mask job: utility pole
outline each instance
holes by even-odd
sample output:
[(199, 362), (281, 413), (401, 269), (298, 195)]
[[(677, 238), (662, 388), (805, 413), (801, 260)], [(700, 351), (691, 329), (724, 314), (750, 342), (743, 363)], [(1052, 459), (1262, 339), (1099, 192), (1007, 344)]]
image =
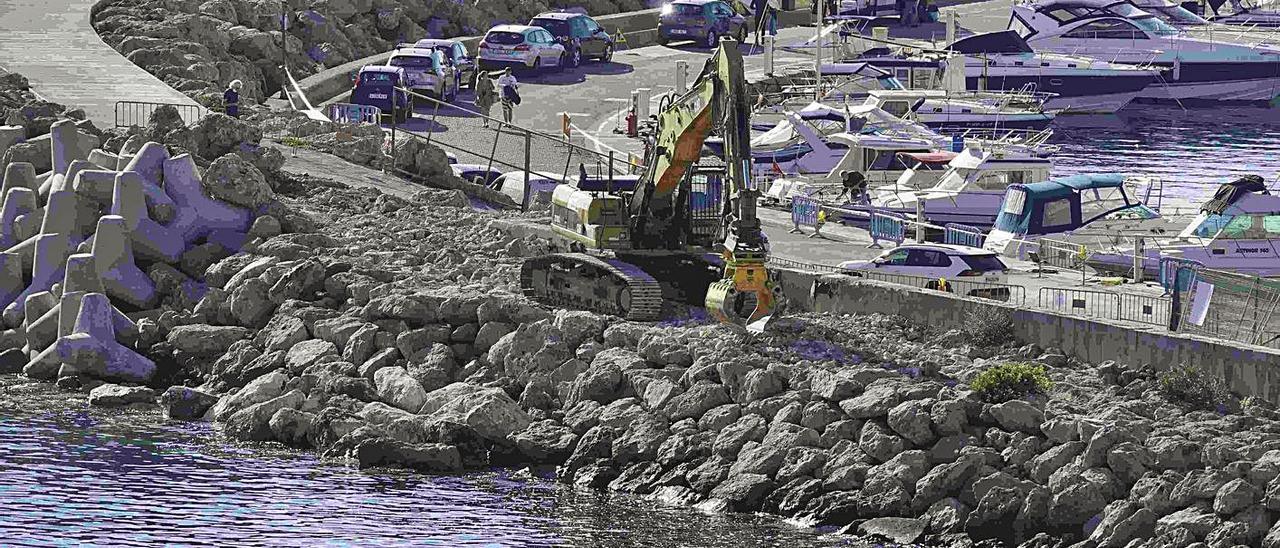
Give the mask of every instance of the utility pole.
[(281, 93), (280, 98), (283, 100), (288, 100), (287, 87), (287, 28), (288, 24), (287, 17), (286, 4), (284, 0), (281, 0), (280, 5), (281, 56)]

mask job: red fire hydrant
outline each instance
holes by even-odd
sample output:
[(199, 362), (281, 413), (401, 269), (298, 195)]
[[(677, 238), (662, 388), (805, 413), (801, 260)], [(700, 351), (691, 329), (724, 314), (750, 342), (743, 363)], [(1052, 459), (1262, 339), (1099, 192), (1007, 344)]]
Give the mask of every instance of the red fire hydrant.
[(634, 108), (628, 110), (626, 118), (626, 128), (627, 136), (633, 138), (638, 135), (638, 127), (637, 129), (638, 122), (636, 112)]

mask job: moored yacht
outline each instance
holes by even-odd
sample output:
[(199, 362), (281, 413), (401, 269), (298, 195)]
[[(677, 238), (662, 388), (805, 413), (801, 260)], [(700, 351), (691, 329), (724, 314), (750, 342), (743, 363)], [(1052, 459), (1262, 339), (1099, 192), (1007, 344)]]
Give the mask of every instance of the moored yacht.
[(900, 81), (913, 83), (913, 87), (927, 86), (931, 82), (944, 78), (949, 67), (962, 66), (964, 86), (970, 90), (1034, 91), (1049, 94), (1043, 108), (1061, 113), (1106, 114), (1118, 111), (1146, 90), (1158, 77), (1158, 71), (1063, 52), (1034, 50), (1021, 36), (1011, 30), (973, 35), (957, 40), (942, 50), (931, 51), (914, 48), (874, 48), (863, 53), (857, 60), (871, 63), (893, 72)]
[(1246, 40), (1236, 41), (1229, 36), (1216, 36), (1212, 39), (1193, 37), (1127, 1), (1103, 0), (1034, 0), (1015, 4), (1009, 26), (1037, 51), (1085, 55), (1136, 66), (1159, 68), (1160, 79), (1139, 94), (1139, 100), (1194, 102), (1267, 102), (1280, 93), (1280, 49)]

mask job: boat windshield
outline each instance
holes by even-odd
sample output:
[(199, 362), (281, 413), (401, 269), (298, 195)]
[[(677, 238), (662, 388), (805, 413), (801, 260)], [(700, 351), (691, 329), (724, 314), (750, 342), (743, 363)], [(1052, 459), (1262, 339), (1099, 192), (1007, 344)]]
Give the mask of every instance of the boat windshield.
[(1092, 188), (1081, 190), (1080, 195), (1081, 219), (1086, 223), (1090, 222), (1111, 212), (1128, 206), (1132, 203), (1125, 194), (1123, 187), (1108, 187), (1104, 188)]
[(1195, 218), (1184, 233), (1184, 237), (1188, 236), (1206, 238), (1215, 238), (1220, 235), (1225, 238), (1235, 238), (1243, 235), (1252, 225), (1252, 218), (1247, 215), (1236, 216), (1227, 214), (1207, 214), (1203, 213)]
[(1207, 25), (1208, 21), (1180, 6), (1161, 6), (1159, 7), (1148, 7), (1144, 9), (1165, 22), (1175, 26), (1196, 26)]
[(1004, 191), (1009, 185), (1033, 182), (1030, 172), (1021, 170), (1009, 171), (999, 171), (987, 169), (961, 168), (953, 168), (943, 175), (933, 190), (946, 191), (979, 190)]
[(1178, 30), (1164, 21), (1154, 16), (1144, 13), (1144, 17), (1139, 17), (1131, 18), (1130, 21), (1144, 30), (1152, 34), (1160, 36), (1168, 36), (1178, 34)]

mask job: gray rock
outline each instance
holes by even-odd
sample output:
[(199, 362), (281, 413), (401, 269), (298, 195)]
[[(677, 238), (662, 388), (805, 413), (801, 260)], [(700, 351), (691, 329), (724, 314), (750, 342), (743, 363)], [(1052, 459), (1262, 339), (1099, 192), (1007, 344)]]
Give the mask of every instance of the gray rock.
[(926, 447), (938, 439), (932, 430), (930, 408), (925, 401), (913, 400), (899, 404), (888, 412), (888, 426), (895, 432), (916, 446)]
[(741, 454), (731, 467), (729, 473), (731, 477), (743, 474), (758, 474), (771, 477), (780, 469), (787, 456), (787, 448), (769, 444), (761, 443), (745, 450)]
[(462, 395), (446, 402), (431, 415), (436, 418), (452, 420), (470, 427), (479, 435), (491, 441), (503, 443), (514, 433), (524, 430), (531, 422), (530, 418), (508, 394), (498, 388), (486, 388)]
[(1214, 511), (1223, 516), (1230, 516), (1261, 501), (1263, 493), (1244, 479), (1237, 478), (1223, 485), (1216, 493), (1213, 504)]
[(743, 381), (743, 401), (757, 401), (783, 392), (786, 388), (785, 380), (773, 371), (766, 369), (756, 369), (747, 373)]
[(154, 403), (156, 399), (155, 392), (152, 388), (136, 386), (129, 387), (112, 384), (104, 384), (90, 391), (88, 400), (90, 405), (109, 407), (127, 405), (135, 403)]
[(263, 347), (267, 352), (276, 351), (288, 351), (295, 345), (307, 340), (309, 336), (304, 322), (296, 317), (282, 314), (273, 317), (256, 337), (259, 346)]
[(726, 427), (717, 435), (713, 444), (713, 454), (735, 459), (747, 442), (763, 440), (768, 431), (766, 421), (759, 415), (750, 414), (742, 417), (732, 424)]
[(669, 426), (666, 421), (651, 415), (644, 415), (632, 421), (629, 428), (614, 440), (612, 447), (612, 453), (613, 461), (619, 465), (625, 465), (635, 461), (650, 461), (656, 458), (660, 447), (667, 438)]
[(592, 401), (582, 401), (565, 411), (564, 423), (568, 426), (575, 432), (580, 434), (584, 433), (598, 424), (600, 411), (602, 407), (598, 402)]
[(870, 419), (884, 416), (895, 406), (902, 401), (896, 385), (880, 381), (873, 383), (860, 395), (840, 402), (840, 408), (852, 419)]
[(978, 470), (977, 460), (970, 458), (963, 458), (952, 463), (942, 464), (935, 467), (927, 473), (915, 483), (916, 496), (912, 506), (918, 507), (930, 507), (945, 497), (957, 495), (966, 484), (971, 481)]
[(961, 532), (970, 512), (970, 508), (957, 498), (949, 497), (940, 500), (932, 504), (920, 519), (927, 523), (928, 532), (935, 534), (952, 534)]
[(909, 493), (913, 492), (917, 484), (930, 470), (930, 463), (926, 452), (918, 450), (907, 450), (894, 456), (886, 462), (869, 469), (866, 481), (871, 482), (883, 478), (891, 478), (901, 483)]
[(697, 425), (700, 430), (716, 433), (720, 432), (723, 428), (737, 421), (741, 416), (741, 406), (731, 403), (718, 406), (709, 410), (698, 419)]
[(1198, 538), (1204, 538), (1222, 523), (1221, 519), (1213, 513), (1206, 503), (1199, 503), (1157, 519), (1156, 535), (1163, 535), (1175, 529), (1185, 529)]
[(385, 403), (409, 412), (417, 412), (422, 408), (427, 398), (427, 391), (402, 367), (386, 367), (378, 370), (374, 375), (374, 382), (379, 396)]
[(164, 408), (166, 417), (172, 420), (197, 420), (203, 417), (218, 401), (218, 397), (195, 389), (179, 386), (171, 386), (160, 397), (160, 402)]
[(286, 354), (284, 364), (287, 369), (295, 375), (300, 374), (309, 367), (327, 356), (338, 356), (338, 349), (333, 343), (318, 339), (311, 339), (293, 345)]
[(698, 382), (693, 385), (685, 392), (670, 399), (661, 411), (671, 420), (676, 421), (688, 418), (697, 419), (713, 408), (731, 403), (728, 393), (723, 385), (707, 382)]
[(923, 535), (927, 525), (923, 520), (911, 518), (889, 517), (872, 518), (860, 524), (857, 529), (860, 534), (883, 537), (895, 543), (904, 545), (914, 543)]
[(906, 441), (875, 420), (869, 420), (864, 425), (859, 437), (859, 447), (869, 456), (877, 462), (885, 462), (906, 449)]
[(17, 348), (10, 348), (0, 352), (0, 374), (12, 374), (21, 373), (24, 367), (29, 360), (26, 354)]
[(382, 402), (369, 402), (357, 414), (371, 425), (387, 425), (397, 420), (414, 416), (413, 414), (403, 410), (386, 404)]
[(281, 409), (287, 408), (298, 409), (306, 400), (305, 394), (299, 390), (293, 390), (285, 394), (266, 402), (258, 403), (236, 412), (227, 419), (225, 425), (226, 434), (233, 439), (244, 441), (269, 441), (274, 439), (274, 434), (268, 421)]
[(1060, 526), (1075, 526), (1081, 524), (1099, 514), (1112, 501), (1123, 496), (1123, 488), (1110, 470), (1103, 468), (1093, 468), (1086, 470), (1072, 481), (1066, 483), (1065, 488), (1054, 492), (1049, 514), (1050, 521)]
[(961, 434), (968, 423), (968, 416), (965, 403), (953, 400), (935, 402), (930, 409), (931, 422), (939, 435), (946, 436)]
[(731, 512), (750, 512), (759, 509), (764, 497), (776, 487), (775, 482), (768, 477), (760, 474), (751, 474), (747, 473), (731, 477), (713, 489), (710, 494), (711, 498), (723, 501)]
[(1280, 521), (1278, 521), (1270, 529), (1263, 540), (1262, 544), (1263, 548), (1280, 548)]
[(196, 324), (173, 327), (166, 340), (175, 350), (197, 357), (211, 357), (221, 355), (227, 351), (233, 343), (246, 337), (250, 331), (241, 327)]
[(244, 208), (255, 209), (274, 200), (274, 193), (259, 170), (237, 154), (227, 154), (215, 159), (205, 172), (201, 182), (206, 193), (212, 197)]
[(970, 535), (980, 538), (1002, 537), (1007, 534), (1009, 525), (1015, 519), (1023, 501), (1023, 495), (1014, 489), (1002, 487), (995, 487), (988, 491), (969, 515), (966, 524), (966, 529)]
[(385, 348), (378, 351), (360, 365), (357, 373), (362, 377), (372, 381), (377, 371), (383, 368), (392, 366), (401, 356), (397, 348)]
[(1125, 548), (1132, 540), (1150, 538), (1154, 535), (1156, 516), (1147, 509), (1136, 503), (1122, 500), (1111, 503), (1105, 509), (1101, 523), (1096, 527), (1089, 537), (1091, 541), (1095, 542), (1098, 548)]
[(1215, 500), (1220, 489), (1235, 478), (1224, 471), (1216, 470), (1193, 470), (1187, 474), (1185, 478), (1176, 485), (1170, 498), (1173, 503), (1180, 506), (1194, 503), (1198, 501), (1211, 501)]
[(222, 422), (238, 411), (252, 405), (270, 400), (279, 396), (284, 393), (284, 385), (289, 377), (281, 371), (274, 371), (252, 381), (235, 393), (224, 397), (219, 400), (212, 410), (214, 420)]
[(1107, 465), (1125, 485), (1132, 485), (1142, 478), (1155, 463), (1151, 452), (1141, 445), (1130, 442), (1125, 442), (1112, 447), (1107, 456)]
[(552, 420), (544, 420), (531, 423), (528, 428), (515, 434), (512, 439), (520, 453), (535, 463), (552, 463), (561, 462), (568, 457), (578, 440), (579, 436), (567, 427)]
[(275, 439), (287, 445), (296, 446), (305, 446), (308, 441), (308, 435), (315, 420), (314, 414), (290, 408), (281, 408), (268, 420), (268, 425)]
[(1041, 424), (1041, 432), (1052, 442), (1056, 445), (1079, 440), (1078, 432), (1074, 420), (1067, 417), (1056, 417), (1047, 420)]
[(1084, 442), (1075, 441), (1065, 443), (1052, 448), (1030, 461), (1027, 466), (1030, 473), (1030, 478), (1040, 484), (1046, 484), (1052, 474), (1070, 462), (1083, 452), (1086, 446)]
[(352, 449), (350, 457), (357, 462), (360, 468), (379, 466), (399, 466), (423, 472), (456, 472), (462, 470), (461, 455), (456, 447), (442, 444), (412, 444), (388, 438), (378, 438), (362, 441)]
[(819, 370), (814, 372), (811, 378), (811, 388), (815, 396), (834, 402), (839, 402), (854, 397), (862, 390), (862, 385), (851, 377), (840, 371), (831, 371)]
[(589, 400), (607, 404), (617, 399), (622, 384), (622, 372), (614, 362), (603, 360), (598, 356), (599, 365), (595, 363), (572, 382), (568, 397), (565, 403), (567, 405), (573, 405), (579, 402)]
[(1002, 428), (1008, 431), (1018, 431), (1033, 434), (1041, 433), (1041, 425), (1044, 420), (1044, 414), (1041, 410), (1024, 400), (1012, 400), (1007, 402), (991, 406), (990, 413)]

